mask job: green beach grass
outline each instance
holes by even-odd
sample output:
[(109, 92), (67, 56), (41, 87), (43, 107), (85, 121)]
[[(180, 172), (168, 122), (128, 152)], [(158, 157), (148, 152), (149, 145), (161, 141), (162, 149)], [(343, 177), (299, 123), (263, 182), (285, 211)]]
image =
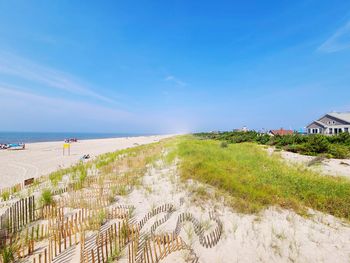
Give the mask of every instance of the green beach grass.
[(179, 167), (180, 174), (183, 179), (194, 179), (213, 186), (229, 194), (234, 200), (231, 205), (241, 212), (256, 212), (270, 205), (276, 205), (288, 209), (292, 209), (301, 214), (305, 212), (305, 208), (309, 207), (341, 218), (350, 219), (350, 181), (344, 178), (339, 177), (323, 176), (298, 166), (293, 167), (285, 164), (278, 156), (270, 156), (260, 147), (254, 143), (249, 143), (221, 145), (219, 141), (211, 140), (202, 140), (192, 136), (183, 136), (176, 138), (176, 146), (174, 152), (170, 156), (178, 156), (181, 161)]

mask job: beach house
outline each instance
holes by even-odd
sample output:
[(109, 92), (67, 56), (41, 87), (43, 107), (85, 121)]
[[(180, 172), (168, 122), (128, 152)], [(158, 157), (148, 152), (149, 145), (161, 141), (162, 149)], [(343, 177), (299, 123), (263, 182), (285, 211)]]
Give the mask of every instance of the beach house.
[(331, 135), (338, 134), (344, 132), (350, 132), (350, 112), (332, 112), (326, 114), (317, 120), (314, 121), (307, 126), (307, 133), (310, 134), (324, 134)]

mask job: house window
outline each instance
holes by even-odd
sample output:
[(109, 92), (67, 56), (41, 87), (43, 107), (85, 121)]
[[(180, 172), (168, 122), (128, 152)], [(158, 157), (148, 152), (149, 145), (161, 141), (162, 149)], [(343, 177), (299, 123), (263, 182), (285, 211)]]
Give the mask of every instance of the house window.
[(312, 129), (312, 133), (315, 134), (319, 133), (318, 132), (318, 130), (319, 129), (316, 128)]
[(350, 133), (349, 132), (349, 128), (344, 128), (344, 132)]
[(311, 129), (309, 127), (308, 132), (310, 135), (311, 133)]
[(334, 128), (334, 134), (337, 134), (342, 133), (342, 129), (340, 128)]
[(331, 128), (329, 128), (329, 134), (333, 134), (333, 129)]

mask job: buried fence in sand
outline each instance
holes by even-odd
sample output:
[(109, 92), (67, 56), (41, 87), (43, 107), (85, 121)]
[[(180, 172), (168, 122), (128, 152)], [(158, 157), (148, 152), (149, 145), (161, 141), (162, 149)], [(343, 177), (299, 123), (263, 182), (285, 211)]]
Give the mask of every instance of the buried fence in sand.
[[(84, 263), (91, 262), (95, 263), (110, 262), (135, 262), (154, 263), (166, 260), (169, 255), (175, 252), (186, 250), (189, 255), (186, 262), (198, 262), (199, 258), (191, 247), (180, 235), (181, 229), (186, 222), (191, 224), (201, 246), (207, 249), (214, 247), (219, 241), (222, 235), (223, 227), (221, 221), (211, 212), (209, 218), (215, 225), (211, 231), (205, 231), (203, 227), (193, 214), (177, 212), (178, 207), (170, 203), (159, 205), (147, 213), (138, 220), (134, 214), (135, 207), (131, 204), (120, 204), (116, 196), (130, 194), (136, 182), (135, 178), (143, 176), (146, 171), (137, 167), (128, 174), (109, 171), (109, 174), (91, 175), (78, 182), (73, 180), (66, 185), (51, 190), (52, 200), (47, 203), (43, 203), (38, 193), (25, 198), (3, 201), (4, 209), (0, 218), (0, 245), (3, 255), (0, 262), (6, 262), (17, 261), (41, 263), (54, 262), (79, 262)], [(171, 218), (175, 218), (176, 225), (173, 231), (157, 233), (158, 228)], [(118, 160), (125, 172), (125, 163), (131, 164), (130, 160), (122, 161)], [(43, 184), (46, 188), (48, 183), (43, 176), (38, 185)], [(141, 160), (136, 160), (139, 165), (147, 165)], [(131, 158), (135, 159), (134, 154)]]

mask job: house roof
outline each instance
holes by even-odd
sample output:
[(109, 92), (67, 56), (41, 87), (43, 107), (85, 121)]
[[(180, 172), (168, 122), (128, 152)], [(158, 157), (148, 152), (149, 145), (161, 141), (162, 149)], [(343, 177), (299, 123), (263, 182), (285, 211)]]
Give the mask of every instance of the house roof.
[(316, 124), (324, 128), (326, 127), (324, 123), (321, 122), (316, 120), (317, 121), (314, 121), (308, 125), (307, 124), (307, 128), (311, 125), (315, 123)]
[(350, 112), (341, 112), (343, 113), (337, 112), (330, 112), (332, 113), (328, 113), (326, 114), (332, 117), (336, 118), (340, 120), (346, 121), (346, 122), (350, 123)]
[(281, 128), (282, 129), (276, 130), (270, 130), (270, 133), (274, 135), (290, 135), (294, 134), (294, 131), (292, 130), (285, 130)]

